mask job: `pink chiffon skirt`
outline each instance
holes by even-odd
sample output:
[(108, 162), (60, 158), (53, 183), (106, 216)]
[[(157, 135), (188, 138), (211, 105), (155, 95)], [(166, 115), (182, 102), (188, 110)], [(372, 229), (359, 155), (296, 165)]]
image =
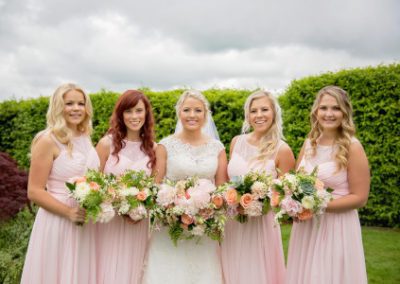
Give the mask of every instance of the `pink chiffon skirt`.
[(236, 221), (228, 221), (225, 230), (225, 237), (221, 247), (222, 264), (225, 282), (227, 284), (260, 283), (266, 283), (275, 284), (284, 283), (285, 279), (285, 266), (280, 227), (275, 224), (273, 213), (269, 213), (261, 217), (248, 218), (248, 222), (242, 224)]
[(105, 283), (109, 284), (120, 283), (132, 284), (141, 283), (141, 279), (143, 275), (143, 266), (148, 243), (149, 220), (145, 219), (135, 224), (131, 223), (119, 216), (115, 216), (109, 223), (97, 225), (98, 241), (98, 247), (97, 252), (99, 257), (97, 266), (98, 276), (98, 283)]
[(367, 283), (367, 279), (361, 233), (361, 230), (357, 210), (353, 210), (343, 213), (327, 213), (321, 217), (319, 224), (315, 219), (299, 223), (294, 223), (291, 234), (289, 249), (287, 271), (287, 283), (307, 283), (358, 284)]
[(97, 283), (96, 274), (96, 268), (95, 225), (89, 223), (82, 226), (76, 225), (69, 220), (49, 212), (44, 209), (39, 208), (31, 234), (29, 245), (25, 260), (21, 283), (38, 284), (66, 284)]

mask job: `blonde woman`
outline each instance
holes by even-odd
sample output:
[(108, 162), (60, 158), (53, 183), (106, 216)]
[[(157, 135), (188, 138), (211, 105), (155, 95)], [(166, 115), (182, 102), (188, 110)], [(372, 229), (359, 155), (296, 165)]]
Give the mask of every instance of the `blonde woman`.
[[(176, 110), (179, 123), (175, 134), (161, 140), (156, 150), (156, 178), (159, 183), (165, 177), (171, 180), (178, 180), (194, 176), (211, 180), (218, 186), (227, 180), (226, 169), (226, 154), (222, 143), (210, 136), (216, 137), (216, 131), (203, 131), (207, 129), (212, 130), (212, 120), (209, 110), (209, 104), (201, 92), (190, 89), (182, 94), (176, 106)], [(166, 283), (177, 284), (196, 283), (200, 284), (207, 283), (222, 283), (222, 274), (218, 252), (218, 243), (204, 236), (197, 244), (194, 240), (180, 241), (176, 248), (169, 237), (167, 228), (163, 228), (160, 232), (154, 232), (150, 244), (147, 264), (145, 271), (144, 283)]]
[[(291, 148), (283, 141), (281, 111), (275, 98), (268, 91), (256, 91), (247, 98), (244, 106), (245, 118), (243, 125), (243, 135), (236, 136), (232, 141), (230, 151), (230, 160), (228, 166), (228, 172), (229, 178), (246, 174), (250, 171), (264, 171), (274, 177), (285, 173), (294, 168), (295, 160)], [(274, 223), (273, 213), (269, 212), (264, 216), (248, 218), (247, 222), (242, 224), (236, 221), (229, 221), (226, 226), (224, 242), (222, 244), (222, 262), (226, 284), (238, 283), (267, 283), (274, 284), (284, 283), (285, 272), (284, 257), (282, 245), (280, 227)], [(248, 133), (251, 128), (252, 132)]]
[(28, 184), (28, 196), (30, 200), (40, 206), (32, 230), (22, 276), (21, 283), (35, 283), (39, 284), (54, 283), (96, 283), (94, 224), (86, 224), (80, 227), (76, 224), (85, 221), (85, 211), (79, 207), (74, 200), (70, 198), (64, 183), (71, 178), (84, 175), (88, 168), (98, 168), (99, 160), (90, 140), (92, 109), (90, 99), (81, 88), (73, 84), (64, 84), (57, 88), (50, 100), (49, 108), (47, 114), (47, 129), (37, 134), (32, 143), (31, 156), (31, 163)]
[(311, 130), (298, 158), (298, 167), (302, 167), (309, 173), (318, 165), (318, 177), (324, 182), (326, 187), (334, 189), (333, 193), (334, 199), (329, 204), (319, 223), (313, 219), (293, 224), (289, 247), (287, 279), (287, 283), (367, 283), (367, 280), (360, 225), (357, 210), (366, 204), (369, 192), (370, 176), (367, 158), (360, 142), (354, 137), (355, 129), (352, 118), (352, 106), (347, 92), (336, 86), (329, 86), (319, 90), (311, 112)]

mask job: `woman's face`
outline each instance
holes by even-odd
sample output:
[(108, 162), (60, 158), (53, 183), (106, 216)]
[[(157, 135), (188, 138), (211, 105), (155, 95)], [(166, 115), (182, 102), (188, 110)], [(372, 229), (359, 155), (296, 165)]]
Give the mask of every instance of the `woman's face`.
[(336, 98), (328, 94), (322, 95), (322, 97), (318, 106), (316, 116), (319, 124), (323, 130), (337, 130), (341, 126), (343, 118), (343, 114), (337, 101)]
[(203, 102), (197, 99), (191, 97), (187, 97), (183, 102), (179, 112), (179, 118), (182, 124), (183, 129), (191, 131), (195, 131), (201, 129), (204, 124), (206, 115), (205, 107)]
[(249, 122), (255, 132), (263, 133), (267, 132), (270, 128), (274, 120), (274, 113), (273, 108), (271, 102), (267, 96), (255, 99), (251, 102), (249, 112)]
[(146, 117), (146, 112), (145, 105), (142, 100), (139, 100), (137, 104), (134, 107), (124, 110), (123, 115), (123, 119), (124, 123), (127, 128), (127, 131), (138, 132), (139, 132), (143, 125), (144, 125)]
[(86, 112), (85, 99), (84, 95), (80, 92), (75, 90), (71, 90), (65, 93), (63, 97), (64, 103), (63, 115), (67, 125), (70, 128), (76, 129), (79, 124), (82, 123), (86, 116)]

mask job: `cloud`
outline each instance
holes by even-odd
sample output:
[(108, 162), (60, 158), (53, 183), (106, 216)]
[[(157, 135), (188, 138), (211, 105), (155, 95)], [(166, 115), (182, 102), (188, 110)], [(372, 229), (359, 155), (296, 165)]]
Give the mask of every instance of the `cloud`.
[(294, 79), (327, 71), (335, 71), (345, 68), (381, 64), (400, 59), (400, 16), (396, 14), (400, 5), (395, 1), (380, 2), (355, 0), (330, 3), (315, 1), (273, 1), (257, 0), (244, 2), (239, 0), (201, 1), (159, 1), (151, 0), (138, 3), (134, 1), (119, 1), (117, 6), (108, 1), (59, 1), (19, 0), (13, 1), (0, 1), (0, 99), (31, 97), (51, 94), (58, 85), (67, 81), (77, 82), (89, 91), (95, 92), (102, 88), (118, 91), (144, 86), (161, 90), (185, 86), (203, 89), (214, 87), (254, 88), (262, 87), (274, 90), (282, 90)]

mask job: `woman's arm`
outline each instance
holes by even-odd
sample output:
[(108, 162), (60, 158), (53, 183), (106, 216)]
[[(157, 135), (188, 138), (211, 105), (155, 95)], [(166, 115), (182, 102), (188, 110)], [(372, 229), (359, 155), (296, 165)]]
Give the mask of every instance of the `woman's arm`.
[(156, 149), (156, 165), (154, 175), (155, 173), (155, 179), (156, 183), (161, 183), (164, 178), (166, 174), (167, 160), (167, 153), (166, 149), (163, 145), (159, 144)]
[(107, 161), (110, 154), (111, 145), (112, 141), (111, 140), (108, 136), (104, 136), (98, 143), (96, 146), (96, 150), (100, 160), (100, 171), (103, 172)]
[(226, 182), (227, 182), (228, 178), (227, 169), (227, 159), (225, 151), (225, 149), (222, 149), (218, 156), (218, 165), (215, 177), (215, 182), (216, 186), (218, 186)]
[(362, 207), (367, 203), (369, 193), (370, 185), (370, 174), (369, 170), (368, 161), (364, 150), (361, 144), (357, 141), (358, 142), (353, 142), (350, 146), (347, 171), (349, 187), (349, 194), (340, 198), (334, 200), (329, 203), (326, 212), (341, 212)]
[(45, 190), (46, 184), (52, 168), (54, 159), (58, 156), (59, 150), (57, 146), (50, 136), (46, 134), (38, 140), (32, 148), (31, 155), (31, 163), (28, 182), (28, 198), (35, 203), (48, 211), (66, 218), (74, 222), (83, 222), (85, 219), (85, 211), (79, 207), (73, 208), (69, 207), (53, 197)]
[(280, 147), (275, 162), (276, 167), (278, 170), (278, 175), (280, 176), (294, 169), (295, 165), (295, 160), (294, 155), (290, 147), (285, 143)]

